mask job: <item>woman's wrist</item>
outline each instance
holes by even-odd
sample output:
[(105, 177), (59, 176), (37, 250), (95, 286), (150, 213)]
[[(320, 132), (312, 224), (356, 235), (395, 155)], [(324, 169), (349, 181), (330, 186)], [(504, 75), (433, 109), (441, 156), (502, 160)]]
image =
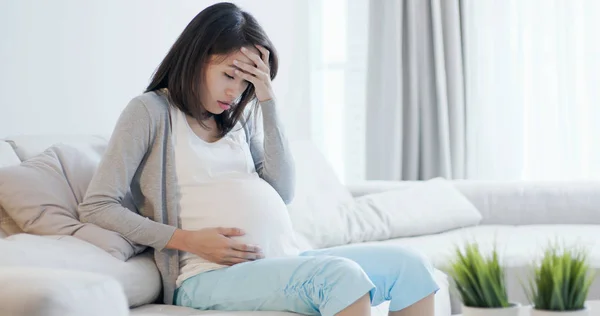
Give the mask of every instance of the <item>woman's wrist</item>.
[(276, 102), (274, 99), (270, 99), (263, 102), (260, 102), (260, 106), (263, 119), (264, 119), (268, 120), (265, 122), (276, 122), (277, 118), (277, 109)]
[(175, 231), (168, 243), (167, 242), (166, 248), (173, 249), (175, 249), (183, 251), (188, 251), (187, 243), (186, 242), (188, 238), (189, 231), (183, 230), (178, 228)]
[(272, 106), (274, 107), (276, 102), (275, 98), (271, 98), (261, 101), (259, 99), (259, 103), (261, 107), (268, 106), (266, 107)]

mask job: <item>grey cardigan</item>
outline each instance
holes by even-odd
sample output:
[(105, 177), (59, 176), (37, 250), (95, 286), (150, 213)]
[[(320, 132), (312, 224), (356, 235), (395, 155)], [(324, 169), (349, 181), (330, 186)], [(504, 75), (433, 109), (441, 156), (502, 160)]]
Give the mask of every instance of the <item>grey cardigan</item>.
[[(178, 194), (173, 145), (171, 141), (171, 128), (168, 99), (166, 95), (160, 92), (149, 92), (133, 98), (120, 115), (106, 150), (90, 183), (84, 199), (78, 209), (81, 222), (88, 222), (119, 233), (131, 241), (154, 248), (154, 258), (162, 278), (163, 288), (163, 300), (165, 304), (172, 304), (176, 278), (179, 274), (179, 251), (164, 248), (179, 225), (178, 220)], [(262, 111), (262, 119), (249, 117), (244, 126), (257, 173), (277, 191), (287, 205), (293, 197), (295, 176), (293, 160), (277, 114), (274, 100), (270, 100), (260, 104)], [(123, 199), (130, 190), (139, 214), (122, 206)]]

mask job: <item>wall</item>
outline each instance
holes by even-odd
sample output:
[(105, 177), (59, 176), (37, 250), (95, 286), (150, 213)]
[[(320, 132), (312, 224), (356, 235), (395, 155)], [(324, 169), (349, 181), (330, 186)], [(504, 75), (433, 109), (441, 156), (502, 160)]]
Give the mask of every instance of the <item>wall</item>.
[[(196, 14), (215, 1), (102, 0), (97, 1), (58, 0), (52, 1), (0, 0), (0, 137), (19, 134), (110, 134), (119, 114), (130, 99), (143, 91), (154, 71), (178, 35)], [(308, 31), (307, 24), (308, 6), (306, 1), (249, 0), (233, 1), (254, 15), (266, 30), (280, 54), (280, 72), (273, 85), (281, 107), (281, 112), (289, 138), (310, 138), (309, 92), (307, 62), (308, 56)]]

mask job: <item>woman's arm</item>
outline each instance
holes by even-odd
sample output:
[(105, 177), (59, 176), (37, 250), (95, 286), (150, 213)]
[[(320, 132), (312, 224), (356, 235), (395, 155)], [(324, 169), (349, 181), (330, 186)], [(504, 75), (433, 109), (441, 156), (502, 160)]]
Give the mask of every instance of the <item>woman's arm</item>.
[(252, 117), (249, 122), (252, 125), (250, 129), (250, 148), (257, 172), (266, 181), (277, 191), (287, 205), (291, 202), (294, 196), (295, 184), (295, 168), (293, 158), (278, 115), (275, 101), (272, 99), (260, 103), (260, 109), (255, 113), (258, 113), (257, 117)]
[(119, 233), (128, 239), (136, 243), (153, 247), (158, 250), (162, 250), (170, 240), (177, 228), (157, 222), (140, 215), (122, 206), (123, 199), (130, 188), (131, 181), (138, 169), (152, 142), (155, 122), (153, 122), (146, 107), (141, 100), (136, 98), (130, 102), (120, 116), (103, 157), (89, 185), (84, 199), (78, 209), (80, 220), (84, 222), (88, 222)]

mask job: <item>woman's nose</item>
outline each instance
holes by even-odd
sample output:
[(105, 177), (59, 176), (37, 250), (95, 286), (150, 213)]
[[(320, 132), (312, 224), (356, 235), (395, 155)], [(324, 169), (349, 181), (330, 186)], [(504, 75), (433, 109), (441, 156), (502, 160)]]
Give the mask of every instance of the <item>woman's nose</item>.
[(241, 83), (243, 84), (238, 84), (228, 88), (226, 91), (226, 94), (229, 98), (234, 99), (236, 98), (243, 93), (246, 87), (245, 88), (245, 84)]

